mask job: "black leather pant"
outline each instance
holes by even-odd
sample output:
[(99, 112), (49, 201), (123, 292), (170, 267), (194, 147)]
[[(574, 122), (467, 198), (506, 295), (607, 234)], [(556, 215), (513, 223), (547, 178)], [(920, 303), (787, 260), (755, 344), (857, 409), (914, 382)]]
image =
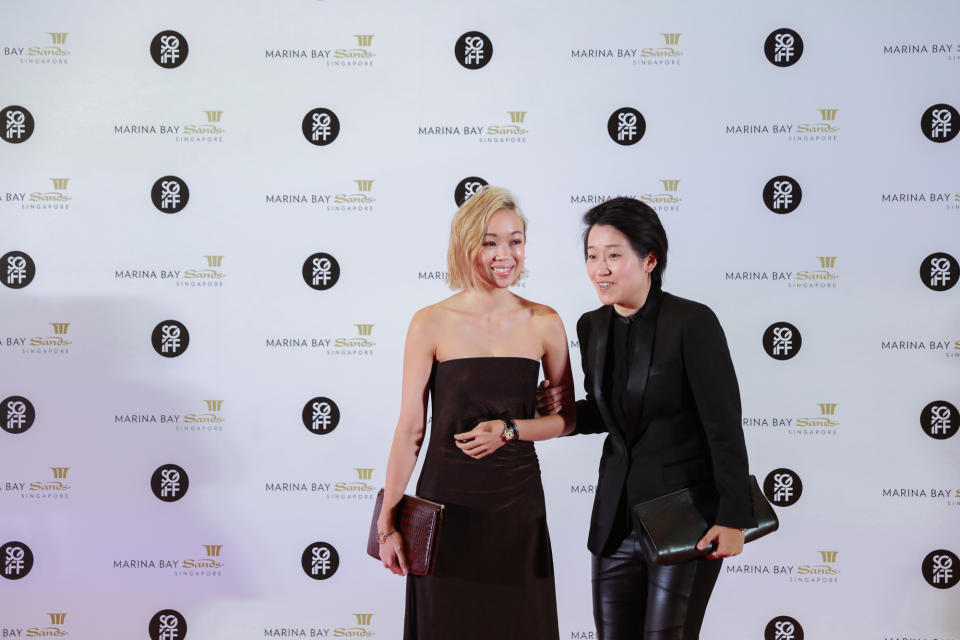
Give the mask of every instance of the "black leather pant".
[(599, 640), (697, 640), (708, 601), (721, 569), (722, 559), (710, 560), (703, 558), (674, 565), (663, 566), (645, 563), (636, 532), (631, 532), (612, 556), (593, 556), (592, 574), (594, 614)]

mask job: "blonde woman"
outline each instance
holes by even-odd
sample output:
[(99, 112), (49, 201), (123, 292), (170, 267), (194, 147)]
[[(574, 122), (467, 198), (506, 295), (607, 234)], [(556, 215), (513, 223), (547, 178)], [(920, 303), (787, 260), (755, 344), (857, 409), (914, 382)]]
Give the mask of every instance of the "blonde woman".
[(428, 397), (432, 398), (432, 419), (426, 455), (417, 487), (416, 495), (445, 504), (446, 510), (435, 574), (428, 576), (408, 575), (404, 640), (444, 639), (557, 639), (558, 633), (553, 567), (538, 461), (533, 442), (567, 434), (573, 429), (572, 402), (555, 415), (534, 418), (537, 381), (542, 364), (546, 379), (572, 384), (566, 334), (556, 311), (518, 296), (508, 290), (523, 274), (527, 223), (509, 191), (489, 185), (466, 201), (453, 217), (448, 254), (448, 285), (460, 292), (416, 312), (409, 326), (404, 354), (401, 411), (388, 460), (383, 507), (378, 524), (382, 565), (398, 575), (407, 575), (402, 539), (393, 526), (396, 507), (409, 481), (425, 436)]

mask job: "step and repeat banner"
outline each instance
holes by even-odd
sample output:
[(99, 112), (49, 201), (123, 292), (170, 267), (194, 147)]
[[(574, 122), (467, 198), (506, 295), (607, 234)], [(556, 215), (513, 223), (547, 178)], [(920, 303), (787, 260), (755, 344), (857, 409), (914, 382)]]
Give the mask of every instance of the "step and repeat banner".
[[(449, 221), (458, 204), (487, 182), (513, 189), (529, 221), (526, 277), (515, 292), (558, 309), (566, 325), (581, 397), (576, 320), (598, 304), (583, 267), (580, 217), (590, 206), (621, 194), (640, 198), (659, 211), (672, 245), (664, 289), (711, 305), (722, 321), (739, 376), (751, 469), (778, 511), (782, 530), (726, 561), (707, 616), (703, 638), (769, 640), (829, 638), (956, 640), (960, 637), (960, 437), (960, 177), (960, 28), (960, 6), (953, 2), (871, 3), (554, 2), (549, 4), (306, 0), (272, 3), (244, 0), (236, 3), (6, 2), (0, 34), (0, 637), (159, 638), (401, 637), (404, 583), (364, 554), (367, 529), (398, 415), (403, 342), (413, 312), (450, 294), (444, 283)], [(602, 438), (586, 435), (538, 444), (553, 545), (562, 639), (595, 639), (586, 537)]]

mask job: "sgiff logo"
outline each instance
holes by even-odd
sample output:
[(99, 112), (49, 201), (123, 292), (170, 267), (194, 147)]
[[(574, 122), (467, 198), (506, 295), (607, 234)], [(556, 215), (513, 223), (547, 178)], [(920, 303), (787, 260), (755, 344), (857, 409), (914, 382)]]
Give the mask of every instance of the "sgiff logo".
[(798, 182), (790, 176), (781, 175), (770, 179), (764, 187), (762, 194), (764, 203), (771, 212), (779, 214), (787, 214), (793, 212), (800, 204), (802, 197), (802, 191)]
[(3, 430), (12, 434), (18, 434), (26, 432), (33, 425), (35, 418), (35, 410), (32, 404), (27, 398), (20, 396), (10, 396), (3, 400), (2, 404), (0, 404), (0, 418)]
[(186, 207), (190, 197), (190, 193), (186, 183), (177, 176), (167, 175), (157, 180), (151, 188), (151, 199), (155, 207), (163, 213), (171, 214), (180, 212)]
[(333, 545), (325, 542), (315, 542), (305, 548), (301, 558), (301, 565), (307, 576), (315, 580), (325, 580), (331, 578), (339, 568), (339, 556)]
[(927, 404), (921, 412), (920, 423), (923, 430), (929, 437), (939, 440), (944, 440), (953, 436), (958, 430), (958, 410), (952, 403), (943, 400), (939, 400)]
[(491, 40), (483, 33), (476, 31), (471, 31), (460, 36), (455, 45), (455, 57), (463, 67), (473, 70), (479, 69), (487, 65), (492, 57), (493, 49)]
[(941, 103), (930, 106), (921, 116), (921, 129), (926, 138), (932, 142), (943, 143), (951, 141), (956, 137), (958, 130), (958, 120), (960, 120), (960, 113), (949, 104)]
[(325, 108), (315, 108), (305, 115), (302, 122), (302, 132), (307, 141), (316, 146), (325, 146), (331, 144), (338, 137), (340, 130), (340, 121), (334, 112)]
[(2, 269), (2, 281), (5, 286), (12, 289), (21, 289), (29, 285), (33, 280), (36, 274), (36, 267), (34, 262), (29, 255), (21, 251), (12, 251), (5, 254), (0, 260), (0, 269)]
[(929, 289), (940, 292), (948, 290), (955, 286), (960, 278), (960, 263), (950, 254), (940, 252), (928, 255), (920, 265), (920, 275), (923, 282)]
[(24, 108), (17, 106), (11, 106), (3, 110), (3, 139), (12, 143), (19, 143), (24, 141), (29, 138), (32, 132), (32, 117), (28, 120), (29, 113)]
[(324, 435), (330, 433), (338, 426), (340, 419), (340, 410), (334, 401), (325, 397), (315, 397), (307, 402), (302, 411), (302, 421), (307, 430), (316, 435)]
[(172, 30), (167, 30), (159, 33), (152, 39), (150, 46), (150, 53), (155, 63), (164, 68), (171, 69), (181, 66), (185, 61), (188, 55), (189, 49), (186, 38), (181, 34)]
[(789, 616), (782, 615), (775, 618), (770, 621), (765, 628), (764, 636), (764, 640), (804, 640), (804, 632), (802, 627), (797, 620)]
[(639, 111), (631, 107), (623, 107), (613, 112), (608, 119), (607, 128), (611, 139), (618, 144), (625, 146), (636, 144), (644, 136), (646, 127), (645, 119)]
[(336, 259), (330, 254), (320, 252), (309, 256), (304, 262), (302, 268), (302, 275), (306, 284), (313, 289), (320, 291), (327, 290), (335, 286), (340, 276), (340, 266)]
[(779, 360), (786, 360), (794, 357), (800, 350), (802, 343), (802, 338), (798, 329), (793, 325), (787, 322), (778, 322), (769, 326), (764, 333), (762, 343), (765, 350), (772, 358)]
[(18, 541), (12, 541), (0, 546), (0, 559), (2, 559), (2, 576), (7, 579), (12, 580), (16, 580), (21, 579), (28, 575), (32, 568), (34, 563), (34, 558), (32, 552), (26, 544)]
[(151, 341), (156, 352), (163, 357), (172, 358), (182, 355), (188, 348), (190, 341), (190, 335), (184, 324), (172, 319), (157, 324), (152, 332)]
[(151, 487), (156, 497), (165, 502), (174, 502), (180, 499), (187, 493), (189, 486), (189, 479), (184, 469), (176, 464), (167, 464), (159, 467), (155, 470), (151, 478)]
[(803, 40), (797, 32), (788, 28), (780, 28), (770, 33), (764, 42), (764, 51), (768, 61), (779, 67), (786, 67), (795, 64), (803, 54)]
[(766, 476), (763, 486), (764, 493), (768, 500), (777, 506), (785, 507), (795, 504), (801, 497), (803, 488), (800, 477), (790, 469), (780, 468), (772, 471)]
[(475, 176), (470, 176), (460, 181), (455, 188), (454, 195), (455, 202), (458, 207), (462, 206), (464, 202), (480, 190), (484, 186), (489, 183), (482, 178)]
[(187, 630), (187, 624), (185, 618), (176, 610), (168, 609), (157, 612), (151, 619), (148, 626), (148, 632), (151, 640), (182, 640), (186, 638)]

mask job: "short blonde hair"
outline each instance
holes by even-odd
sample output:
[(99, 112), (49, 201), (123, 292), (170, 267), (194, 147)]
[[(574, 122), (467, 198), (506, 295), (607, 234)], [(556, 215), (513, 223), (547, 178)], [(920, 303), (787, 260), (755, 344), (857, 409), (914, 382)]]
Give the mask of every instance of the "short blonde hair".
[(489, 185), (481, 188), (463, 203), (453, 217), (448, 252), (448, 270), (446, 282), (453, 289), (465, 289), (479, 287), (481, 282), (477, 270), (477, 258), (481, 250), (488, 223), (493, 214), (502, 209), (511, 210), (520, 218), (525, 236), (527, 225), (527, 221), (518, 207), (512, 194), (504, 188)]

